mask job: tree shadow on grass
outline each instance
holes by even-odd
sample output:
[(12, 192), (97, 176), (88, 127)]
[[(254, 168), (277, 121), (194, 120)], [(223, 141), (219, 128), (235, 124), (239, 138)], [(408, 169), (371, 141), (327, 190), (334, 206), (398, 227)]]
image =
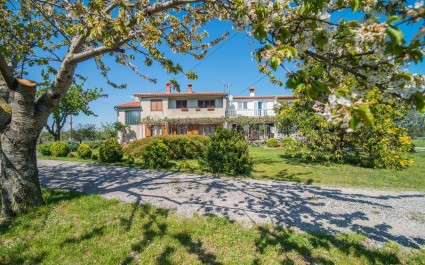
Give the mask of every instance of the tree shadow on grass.
[(123, 261), (121, 264), (131, 264), (139, 253), (142, 253), (150, 243), (151, 243), (156, 239), (160, 238), (166, 235), (167, 231), (167, 227), (166, 220), (170, 212), (170, 210), (160, 208), (156, 209), (151, 206), (146, 204), (140, 206), (140, 214), (143, 222), (142, 229), (143, 232), (141, 241), (134, 243), (131, 247), (131, 251)]
[(200, 262), (204, 264), (205, 264), (219, 265), (223, 263), (217, 261), (217, 258), (215, 254), (207, 251), (205, 249), (202, 245), (202, 243), (200, 240), (194, 241), (190, 235), (186, 233), (179, 233), (173, 236), (186, 248), (186, 250), (190, 253), (195, 254)]
[(96, 227), (91, 230), (92, 231), (87, 232), (80, 236), (76, 237), (74, 236), (66, 239), (61, 245), (62, 248), (68, 244), (72, 244), (79, 243), (86, 240), (89, 240), (95, 237), (100, 237), (104, 235), (104, 232), (105, 226), (100, 226), (102, 227)]
[(307, 185), (309, 185), (313, 183), (313, 180), (314, 179), (310, 178), (306, 180), (299, 177), (297, 176), (308, 175), (313, 173), (311, 171), (309, 172), (294, 173), (290, 173), (289, 174), (288, 169), (284, 169), (282, 170), (281, 170), (276, 174), (275, 175), (270, 177), (271, 179), (276, 180), (280, 180), (292, 182), (303, 183)]
[[(311, 264), (336, 264), (328, 257), (319, 256), (323, 251), (315, 253), (312, 251), (318, 248), (322, 248), (329, 252), (331, 258), (332, 257), (331, 250), (336, 249), (343, 253), (345, 255), (355, 257), (360, 260), (363, 259), (367, 260), (371, 264), (400, 264), (401, 262), (395, 254), (388, 251), (376, 250), (372, 248), (367, 248), (364, 244), (350, 240), (340, 239), (332, 235), (328, 235), (320, 233), (310, 232), (306, 232), (302, 239), (289, 229), (277, 228), (272, 229), (262, 226), (258, 226), (259, 237), (255, 240), (256, 250), (260, 253), (264, 253), (268, 248), (272, 247), (277, 248), (279, 252), (284, 253), (294, 252), (300, 255), (304, 262)], [(287, 256), (280, 264), (294, 264), (298, 263)]]
[(48, 189), (50, 190), (43, 189), (43, 198), (46, 204), (48, 205), (53, 204), (57, 204), (64, 201), (68, 201), (73, 200), (79, 198), (84, 195), (83, 193), (75, 191), (70, 190), (54, 189)]

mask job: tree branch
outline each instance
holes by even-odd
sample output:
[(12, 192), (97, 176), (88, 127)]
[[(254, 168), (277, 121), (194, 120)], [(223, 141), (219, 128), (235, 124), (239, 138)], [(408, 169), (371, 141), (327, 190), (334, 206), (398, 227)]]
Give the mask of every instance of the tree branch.
[[(367, 76), (364, 75), (359, 73), (348, 67), (339, 63), (334, 62), (331, 60), (325, 57), (318, 54), (314, 53), (310, 51), (306, 51), (305, 54), (310, 56), (315, 59), (321, 62), (324, 62), (330, 65), (341, 69), (350, 73), (355, 76), (367, 81)], [(381, 84), (372, 84), (383, 90), (385, 90), (385, 87)]]
[(10, 90), (14, 90), (17, 88), (18, 84), (17, 80), (14, 76), (12, 71), (10, 68), (10, 67), (6, 61), (6, 60), (0, 53), (0, 71), (7, 86)]

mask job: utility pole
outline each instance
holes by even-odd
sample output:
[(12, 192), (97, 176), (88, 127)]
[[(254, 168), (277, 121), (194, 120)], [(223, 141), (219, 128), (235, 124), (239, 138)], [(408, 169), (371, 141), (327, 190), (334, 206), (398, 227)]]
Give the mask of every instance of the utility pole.
[(73, 123), (72, 119), (73, 115), (72, 114), (68, 117), (70, 117), (70, 128), (69, 137), (69, 141), (72, 141), (72, 125)]
[(232, 87), (232, 83), (227, 83), (224, 81), (223, 80), (224, 84), (224, 90), (225, 94), (227, 92), (230, 96), (230, 88)]

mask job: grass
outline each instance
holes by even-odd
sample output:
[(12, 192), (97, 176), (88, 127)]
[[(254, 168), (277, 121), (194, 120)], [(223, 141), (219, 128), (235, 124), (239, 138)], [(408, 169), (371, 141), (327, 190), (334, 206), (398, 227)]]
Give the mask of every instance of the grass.
[(281, 149), (265, 149), (261, 147), (253, 147), (249, 150), (254, 158), (254, 168), (251, 173), (252, 177), (262, 179), (270, 179), (291, 181), (310, 184), (338, 187), (354, 187), (384, 189), (407, 190), (425, 191), (425, 161), (425, 152), (418, 152), (411, 155), (414, 157), (415, 162), (410, 168), (400, 171), (396, 171), (380, 169), (373, 169), (345, 164), (327, 163), (323, 164), (307, 163), (298, 162), (294, 159), (284, 157)]
[(404, 249), (393, 243), (388, 243), (383, 247), (366, 246), (366, 237), (356, 234), (346, 235), (342, 234), (335, 236), (312, 233), (301, 233), (286, 229), (263, 226), (247, 228), (240, 223), (232, 222), (224, 218), (212, 216), (195, 216), (189, 219), (183, 219), (166, 209), (156, 209), (147, 205), (138, 206), (113, 200), (104, 199), (97, 195), (83, 195), (79, 193), (55, 190), (44, 190), (43, 194), (47, 204), (12, 220), (0, 219), (0, 264), (59, 264), (134, 264), (423, 264), (425, 257), (425, 250)]
[[(250, 147), (250, 153), (254, 161), (254, 165), (253, 169), (247, 177), (258, 179), (279, 180), (334, 187), (351, 187), (380, 189), (401, 190), (425, 191), (425, 153), (424, 151), (411, 154), (415, 160), (414, 164), (410, 168), (400, 171), (364, 168), (358, 166), (328, 162), (329, 163), (312, 163), (300, 162), (293, 158), (287, 158), (283, 156), (283, 151), (279, 149), (272, 149), (260, 147)], [(206, 173), (199, 166), (197, 160), (186, 160), (184, 161), (171, 161), (169, 167), (164, 171), (183, 172), (202, 174)], [(73, 158), (59, 158), (44, 156), (38, 156), (42, 159), (50, 159), (68, 161), (95, 163), (102, 163), (98, 161), (90, 160), (84, 160), (77, 157)], [(136, 159), (134, 164), (129, 165), (124, 157), (123, 161), (109, 164), (116, 166), (128, 166), (136, 168), (142, 168), (140, 159)], [(412, 140), (417, 147), (425, 147), (425, 138)]]

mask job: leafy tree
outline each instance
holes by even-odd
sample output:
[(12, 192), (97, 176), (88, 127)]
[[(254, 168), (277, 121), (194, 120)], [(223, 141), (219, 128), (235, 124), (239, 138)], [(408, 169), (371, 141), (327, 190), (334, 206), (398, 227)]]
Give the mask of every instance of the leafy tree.
[(108, 122), (104, 124), (102, 122), (101, 131), (101, 137), (105, 139), (113, 138), (117, 138), (119, 132), (124, 133), (125, 133), (128, 128), (129, 130), (129, 125), (125, 125), (120, 122), (108, 123)]
[(408, 132), (411, 137), (425, 137), (425, 117), (423, 114), (415, 113), (411, 113), (407, 115), (406, 116), (401, 123), (401, 125), (407, 128)]
[[(354, 128), (361, 123), (373, 123), (373, 117), (368, 101), (362, 101), (362, 94), (353, 92), (356, 96), (340, 104), (330, 104), (329, 99), (334, 93), (331, 89), (342, 84), (345, 79), (356, 77), (362, 91), (377, 87), (386, 95), (395, 95), (401, 100), (396, 104), (403, 104), (421, 111), (425, 108), (423, 91), (424, 77), (404, 72), (405, 65), (422, 61), (424, 27), (419, 25), (423, 19), (424, 9), (422, 5), (409, 6), (403, 1), (362, 1), (358, 0), (340, 1), (311, 0), (299, 1), (186, 0), (136, 1), (90, 1), (0, 0), (1, 25), (0, 30), (0, 117), (1, 147), (2, 163), (2, 214), (15, 215), (43, 202), (38, 180), (35, 151), (36, 141), (50, 114), (67, 93), (75, 78), (78, 64), (93, 59), (112, 87), (126, 87), (108, 79), (109, 66), (104, 62), (104, 55), (114, 56), (115, 61), (134, 70), (138, 75), (151, 81), (155, 80), (139, 71), (133, 61), (141, 58), (147, 67), (157, 61), (168, 73), (175, 74), (185, 73), (188, 78), (196, 80), (197, 74), (192, 71), (185, 72), (180, 65), (167, 58), (160, 49), (170, 48), (172, 52), (192, 55), (198, 59), (204, 58), (208, 48), (222, 40), (227, 34), (208, 42), (204, 41), (208, 35), (203, 26), (214, 19), (233, 20), (235, 29), (248, 31), (261, 45), (255, 52), (260, 71), (270, 75), (271, 81), (282, 84), (274, 72), (281, 66), (289, 72), (288, 87), (303, 89), (310, 96), (339, 111), (348, 113), (347, 120), (331, 111), (324, 114)], [(28, 70), (36, 65), (41, 66), (55, 78), (48, 89), (36, 99), (36, 83), (25, 79)], [(348, 17), (360, 17), (356, 22), (343, 19), (331, 23), (329, 15), (338, 10), (350, 10), (356, 14)], [(417, 35), (408, 42), (399, 28), (402, 23), (419, 28)], [(293, 61), (300, 71), (294, 72), (284, 65)], [(321, 66), (309, 70), (311, 62), (317, 63)], [(178, 83), (173, 79), (174, 87), (178, 89)]]
[(77, 141), (81, 144), (82, 141), (89, 140), (89, 141), (96, 140), (98, 137), (98, 133), (95, 125), (93, 124), (87, 124), (81, 125), (83, 124), (78, 124), (76, 129), (72, 132), (72, 135), (73, 139)]
[[(84, 81), (82, 84), (70, 86), (68, 91), (59, 103), (59, 105), (54, 108), (51, 115), (51, 121), (49, 125), (49, 120), (45, 125), (45, 129), (53, 136), (55, 141), (60, 141), (61, 133), (65, 125), (67, 118), (71, 115), (76, 116), (82, 113), (88, 116), (97, 116), (89, 109), (89, 103), (101, 97), (108, 96), (105, 94), (101, 94), (102, 89), (84, 89)], [(49, 88), (47, 87), (43, 87), (37, 91), (38, 96), (42, 94)], [(43, 70), (42, 74), (46, 83), (50, 83), (48, 78), (48, 74), (45, 74)]]
[[(411, 149), (412, 145), (406, 129), (400, 126), (400, 122), (403, 118), (406, 111), (390, 99), (385, 99), (382, 92), (378, 88), (374, 88), (367, 92), (364, 97), (371, 102), (370, 107), (371, 111), (376, 113), (374, 120), (374, 126), (366, 124), (360, 125), (357, 130), (347, 133), (347, 129), (342, 122), (329, 121), (324, 117), (316, 114), (316, 108), (320, 107), (313, 101), (304, 95), (298, 93), (299, 99), (293, 102), (293, 106), (287, 105), (282, 105), (279, 112), (279, 120), (287, 120), (291, 118), (296, 127), (301, 140), (301, 147), (287, 149), (287, 154), (294, 156), (299, 155), (305, 158), (313, 160), (348, 160), (363, 166), (377, 168), (403, 169), (411, 165), (413, 160), (408, 153)], [(347, 80), (345, 86), (337, 89), (336, 94), (342, 97), (351, 93), (351, 89), (356, 83), (352, 80)]]
[[(370, 102), (364, 99), (362, 91), (369, 90), (376, 87), (382, 91), (385, 97), (397, 98), (400, 103), (423, 113), (425, 109), (425, 98), (424, 94), (425, 80), (424, 76), (410, 73), (405, 69), (408, 64), (422, 62), (425, 31), (424, 24), (425, 8), (422, 1), (410, 6), (406, 1), (365, 1), (357, 0), (341, 1), (313, 0), (295, 1), (286, 0), (280, 1), (249, 1), (235, 0), (234, 22), (241, 28), (247, 29), (262, 45), (255, 52), (260, 71), (270, 76), (271, 81), (278, 84), (284, 84), (275, 71), (282, 69), (288, 73), (287, 88), (301, 90), (310, 98), (321, 102), (328, 107), (320, 110), (328, 118), (342, 122), (344, 126), (356, 129), (358, 124), (373, 123), (375, 113), (370, 107)], [(335, 89), (344, 84), (345, 80), (354, 78), (359, 82), (349, 97), (341, 98), (335, 103), (329, 102), (329, 97), (335, 98)], [(411, 38), (404, 38), (400, 25), (409, 26), (419, 31)], [(336, 21), (330, 19), (339, 16), (333, 13), (337, 10), (344, 11), (347, 16)], [(292, 62), (298, 70), (292, 71), (293, 67), (288, 67)], [(354, 16), (355, 20), (346, 19)], [(351, 17), (350, 10), (355, 14)]]

